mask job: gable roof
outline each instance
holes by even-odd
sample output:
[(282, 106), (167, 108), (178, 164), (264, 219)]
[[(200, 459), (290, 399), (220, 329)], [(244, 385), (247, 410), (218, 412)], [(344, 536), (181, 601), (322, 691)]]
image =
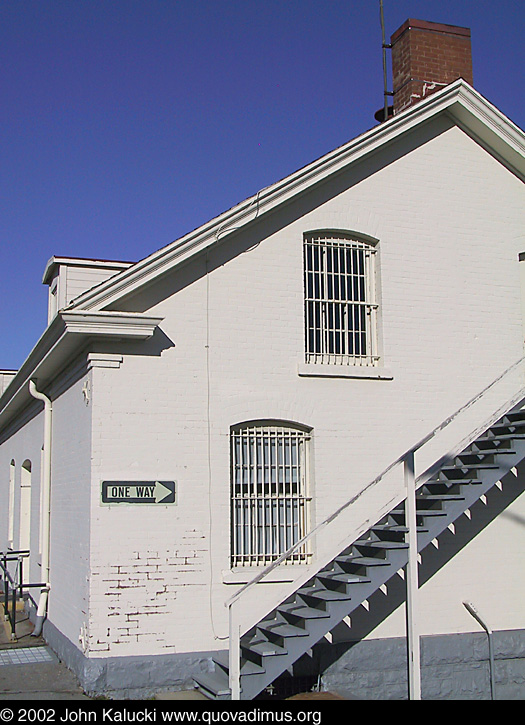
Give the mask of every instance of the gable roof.
[(416, 127), (441, 114), (445, 114), (521, 179), (525, 180), (525, 133), (461, 78), (382, 124), (375, 127), (276, 183), (267, 187), (205, 224), (157, 251), (106, 281), (81, 294), (71, 302), (68, 309), (102, 310), (111, 305), (114, 309), (122, 298), (137, 291), (154, 280), (158, 275), (166, 273), (199, 252), (307, 190), (312, 186), (372, 153)]

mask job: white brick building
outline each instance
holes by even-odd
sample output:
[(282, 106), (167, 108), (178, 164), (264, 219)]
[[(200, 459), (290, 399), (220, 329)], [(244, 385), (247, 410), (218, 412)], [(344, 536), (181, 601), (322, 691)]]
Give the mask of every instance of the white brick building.
[[(405, 499), (402, 467), (369, 485), (389, 465), (478, 394), (523, 356), (523, 292), (519, 256), (524, 250), (524, 134), (462, 79), (458, 80), (136, 264), (52, 258), (43, 281), (50, 286), (50, 324), (19, 371), (0, 373), (1, 550), (30, 548), (30, 581), (46, 581), (46, 442), (43, 404), (30, 395), (29, 380), (51, 401), (49, 579), (44, 635), (89, 691), (146, 695), (156, 689), (189, 686), (193, 677), (212, 670), (212, 653), (229, 648), (228, 599), (288, 548), (353, 498), (352, 504), (241, 598), (241, 633), (247, 631)], [(524, 697), (514, 686), (525, 665), (517, 653), (525, 641), (522, 582), (525, 508), (520, 461), (474, 506), (421, 554), (420, 629), (424, 644), (423, 696), (457, 696), (462, 672), (475, 673), (469, 696), (486, 692), (485, 635), (461, 603), (472, 600), (499, 636), (498, 680), (509, 697)], [(403, 666), (389, 685), (384, 677), (376, 690), (368, 673), (378, 673), (406, 634), (399, 573), (394, 575), (301, 659), (296, 672), (322, 676), (324, 686), (343, 687), (369, 697), (405, 697)], [(518, 364), (416, 453), (416, 476), (465, 441), (507, 405), (519, 402), (523, 369)], [(136, 482), (167, 482), (157, 502), (138, 503)], [(461, 658), (448, 660), (447, 642), (453, 649)], [(107, 482), (119, 482), (128, 491), (108, 488)]]

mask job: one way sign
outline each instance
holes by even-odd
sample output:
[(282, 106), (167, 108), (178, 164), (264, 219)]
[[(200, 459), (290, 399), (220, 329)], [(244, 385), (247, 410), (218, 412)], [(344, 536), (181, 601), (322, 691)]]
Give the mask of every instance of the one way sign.
[(102, 481), (102, 503), (107, 505), (112, 504), (157, 504), (161, 505), (172, 504), (176, 502), (176, 481)]

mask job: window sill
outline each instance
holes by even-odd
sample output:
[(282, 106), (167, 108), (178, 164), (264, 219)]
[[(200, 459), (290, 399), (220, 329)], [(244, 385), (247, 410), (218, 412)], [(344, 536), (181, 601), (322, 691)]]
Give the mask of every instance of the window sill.
[[(298, 575), (307, 570), (307, 565), (303, 564), (285, 566), (287, 571), (284, 571), (284, 567), (275, 569), (264, 578), (261, 583), (280, 583), (291, 582), (297, 579)], [(253, 568), (226, 570), (222, 570), (222, 579), (224, 584), (243, 584), (248, 583), (260, 573), (263, 568)]]
[(393, 380), (393, 375), (391, 371), (382, 367), (360, 367), (343, 365), (327, 364), (316, 364), (298, 363), (298, 375), (301, 377), (332, 377), (362, 379), (372, 379)]

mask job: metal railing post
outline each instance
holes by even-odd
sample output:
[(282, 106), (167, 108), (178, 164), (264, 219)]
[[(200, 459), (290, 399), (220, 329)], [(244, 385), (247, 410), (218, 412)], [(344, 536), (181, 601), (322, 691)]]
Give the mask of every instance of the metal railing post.
[(3, 566), (4, 588), (4, 600), (3, 604), (4, 608), (4, 619), (7, 621), (9, 618), (9, 588), (7, 572), (7, 563), (6, 558), (5, 554), (3, 558), (4, 560)]
[(16, 587), (12, 587), (12, 599), (11, 622), (11, 631), (12, 629), (11, 638), (13, 641), (16, 640)]
[(418, 591), (418, 556), (417, 533), (416, 501), (415, 468), (414, 451), (410, 451), (404, 461), (404, 477), (407, 496), (405, 521), (408, 529), (407, 539), (408, 543), (408, 561), (406, 569), (406, 614), (409, 700), (421, 700), (420, 649), (420, 638), (418, 626), (418, 609), (417, 605)]
[(21, 554), (18, 558), (18, 573), (19, 595), (21, 599), (23, 595), (23, 557)]
[(231, 695), (231, 700), (240, 700), (240, 625), (237, 610), (236, 601), (230, 603), (229, 608), (229, 683)]

